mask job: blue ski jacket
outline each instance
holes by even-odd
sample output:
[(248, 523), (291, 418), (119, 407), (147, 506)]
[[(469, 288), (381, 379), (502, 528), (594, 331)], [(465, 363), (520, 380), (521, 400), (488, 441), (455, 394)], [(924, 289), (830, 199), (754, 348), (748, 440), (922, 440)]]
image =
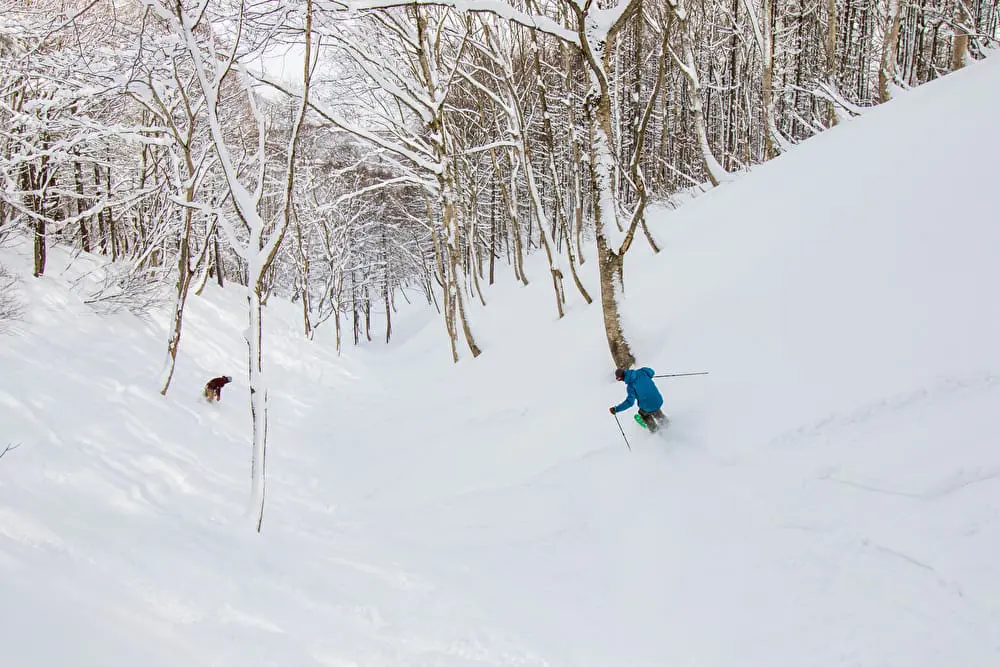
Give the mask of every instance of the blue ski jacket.
[(663, 398), (652, 379), (655, 373), (651, 368), (646, 367), (635, 370), (625, 370), (623, 379), (627, 388), (627, 396), (625, 400), (614, 408), (616, 413), (630, 408), (636, 401), (640, 410), (647, 413), (653, 412), (661, 408), (663, 404)]

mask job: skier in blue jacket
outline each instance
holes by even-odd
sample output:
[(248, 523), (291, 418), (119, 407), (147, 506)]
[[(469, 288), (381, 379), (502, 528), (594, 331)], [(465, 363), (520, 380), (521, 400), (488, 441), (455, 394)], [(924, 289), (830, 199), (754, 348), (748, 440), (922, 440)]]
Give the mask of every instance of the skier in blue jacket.
[(634, 403), (638, 403), (638, 411), (640, 415), (650, 432), (655, 432), (668, 421), (662, 410), (663, 398), (653, 380), (654, 372), (651, 368), (646, 367), (635, 370), (615, 369), (616, 380), (625, 382), (627, 390), (626, 399), (621, 403), (609, 409), (611, 414), (615, 414), (631, 407)]

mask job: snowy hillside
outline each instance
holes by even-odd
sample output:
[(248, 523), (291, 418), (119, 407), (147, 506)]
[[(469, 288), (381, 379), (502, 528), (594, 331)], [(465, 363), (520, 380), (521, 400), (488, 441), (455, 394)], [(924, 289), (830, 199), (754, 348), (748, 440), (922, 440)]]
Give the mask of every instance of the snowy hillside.
[[(331, 330), (304, 341), (295, 305), (271, 302), (265, 343), (273, 373), (268, 502), (261, 536), (243, 514), (249, 498), (249, 443), (241, 293), (211, 288), (190, 302), (174, 388), (166, 399), (156, 391), (166, 338), (166, 312), (146, 323), (130, 315), (96, 316), (67, 285), (90, 261), (57, 256), (49, 276), (22, 281), (29, 309), (16, 335), (0, 339), (0, 442), (22, 443), (0, 460), (0, 665), (110, 667), (473, 665), (774, 667), (833, 666), (977, 667), (1000, 664), (1000, 231), (997, 178), (1000, 155), (1000, 58), (992, 57), (841, 125), (756, 170), (651, 222), (665, 249), (656, 257), (644, 245), (626, 260), (626, 325), (641, 363), (662, 372), (709, 371), (707, 376), (661, 381), (673, 425), (663, 438), (647, 435), (625, 416), (630, 452), (606, 408), (624, 395), (613, 377), (597, 307), (573, 302), (565, 319), (555, 322), (542, 265), (535, 264), (530, 288), (501, 284), (474, 318), (484, 356), (452, 366), (438, 315), (414, 306), (401, 315), (394, 342), (334, 355)], [(218, 406), (198, 398), (204, 380), (221, 372), (235, 376)], [(21, 271), (30, 264), (25, 248), (0, 249), (0, 259)], [(596, 289), (592, 260), (584, 278)]]

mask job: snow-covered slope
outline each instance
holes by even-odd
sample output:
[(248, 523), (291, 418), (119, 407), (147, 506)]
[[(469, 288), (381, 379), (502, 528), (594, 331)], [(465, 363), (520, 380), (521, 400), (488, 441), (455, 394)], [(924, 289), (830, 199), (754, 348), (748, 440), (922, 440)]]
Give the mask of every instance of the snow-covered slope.
[[(537, 263), (531, 287), (497, 286), (475, 322), (487, 353), (452, 367), (438, 316), (416, 307), (401, 315), (393, 344), (334, 354), (327, 331), (310, 344), (298, 336), (295, 306), (271, 302), (266, 338), (274, 385), (265, 532), (258, 537), (242, 514), (250, 492), (242, 301), (237, 291), (212, 289), (191, 302), (174, 390), (162, 399), (155, 384), (165, 340), (165, 315), (145, 323), (129, 315), (97, 317), (67, 287), (66, 257), (57, 256), (49, 276), (24, 281), (31, 308), (17, 336), (0, 339), (0, 440), (23, 443), (0, 461), (0, 664), (30, 667), (70, 664), (92, 667), (247, 665), (410, 665), (987, 666), (1000, 660), (1000, 308), (1000, 224), (996, 180), (1000, 141), (1000, 59), (994, 58), (909, 93), (652, 222), (664, 253), (637, 248), (627, 267), (627, 326), (642, 364), (662, 372), (709, 371), (711, 375), (663, 381), (672, 427), (659, 439), (622, 420), (633, 447), (628, 451), (606, 407), (621, 399), (622, 387), (613, 381), (597, 308), (573, 302), (565, 319), (555, 322), (545, 277)], [(217, 407), (197, 400), (204, 379), (225, 371), (236, 378)], [(22, 250), (7, 249), (0, 258), (27, 266)]]

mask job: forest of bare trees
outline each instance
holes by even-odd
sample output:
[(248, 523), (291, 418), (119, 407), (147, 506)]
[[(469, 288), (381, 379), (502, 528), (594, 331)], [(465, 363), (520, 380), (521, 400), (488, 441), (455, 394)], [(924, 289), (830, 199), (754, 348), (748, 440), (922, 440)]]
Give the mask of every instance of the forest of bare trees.
[[(277, 2), (240, 0), (0, 0), (0, 238), (21, 237), (33, 246), (31, 272), (44, 276), (47, 250), (55, 245), (113, 259), (102, 289), (85, 297), (97, 306), (139, 312), (162, 304), (173, 308), (160, 389), (167, 394), (183, 336), (184, 305), (210, 281), (245, 288), (255, 449), (262, 484), (267, 402), (261, 322), (272, 294), (299, 304), (303, 336), (331, 325), (339, 346), (390, 337), (397, 300), (417, 295), (440, 312), (452, 359), (482, 353), (469, 312), (487, 305), (489, 285), (505, 270), (521, 282), (550, 284), (556, 317), (572, 299), (601, 304), (611, 357), (622, 368), (635, 362), (618, 311), (628, 251), (637, 244), (657, 245), (646, 219), (648, 205), (690, 188), (711, 187), (904, 90), (962, 67), (1000, 44), (998, 0), (301, 0)], [(544, 253), (547, 274), (529, 272), (526, 255)], [(599, 284), (588, 284), (579, 268), (596, 262)]]

